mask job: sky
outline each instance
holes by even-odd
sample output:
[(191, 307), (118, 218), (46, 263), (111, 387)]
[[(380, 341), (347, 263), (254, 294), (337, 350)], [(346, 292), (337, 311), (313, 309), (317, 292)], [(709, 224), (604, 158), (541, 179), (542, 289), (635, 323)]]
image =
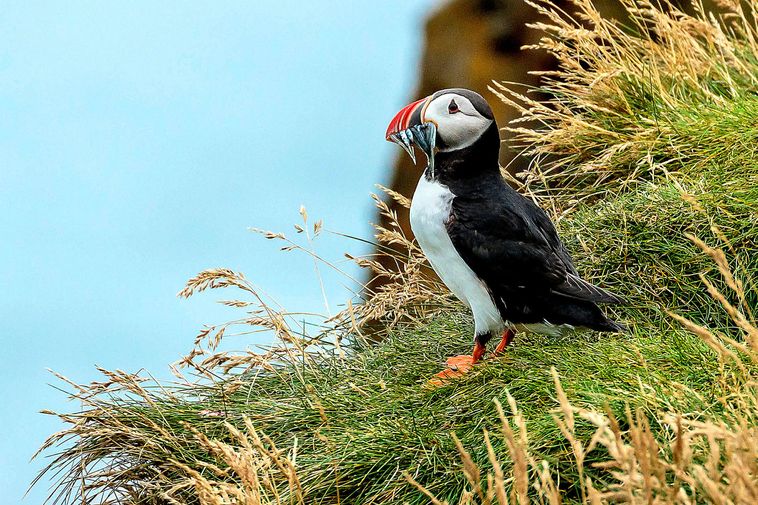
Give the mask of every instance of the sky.
[[(205, 268), (225, 267), (240, 271), (289, 310), (323, 310), (318, 280), (307, 256), (279, 252), (278, 245), (249, 231), (249, 226), (293, 233), (300, 205), (305, 205), (312, 220), (323, 219), (325, 228), (368, 238), (374, 214), (369, 197), (376, 183), (388, 183), (396, 148), (384, 141), (384, 131), (393, 114), (413, 96), (424, 20), (437, 0), (346, 1), (134, 2), (4, 2), (0, 25), (0, 336), (3, 345), (0, 414), (0, 503), (42, 503), (48, 491), (44, 481), (21, 502), (22, 494), (45, 460), (28, 461), (45, 438), (63, 425), (38, 410), (72, 411), (79, 407), (53, 386), (65, 386), (46, 370), (50, 368), (80, 383), (100, 380), (94, 365), (133, 372), (145, 368), (158, 377), (169, 377), (167, 366), (188, 351), (201, 325), (228, 320), (229, 312), (215, 301), (232, 296), (217, 292), (186, 300), (175, 297), (187, 279)], [(358, 245), (325, 234), (315, 245), (323, 257), (339, 260), (345, 251), (361, 253)], [(332, 310), (349, 296), (338, 276), (324, 277)], [(240, 349), (259, 342), (251, 338), (230, 343)]]

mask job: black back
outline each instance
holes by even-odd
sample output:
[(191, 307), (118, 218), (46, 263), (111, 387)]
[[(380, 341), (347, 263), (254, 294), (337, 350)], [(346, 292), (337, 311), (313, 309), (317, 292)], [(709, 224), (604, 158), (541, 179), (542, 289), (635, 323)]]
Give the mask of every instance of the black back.
[(438, 152), (435, 156), (435, 178), (450, 189), (454, 195), (447, 230), (457, 251), (468, 265), (489, 288), (504, 319), (513, 323), (539, 323), (566, 324), (618, 332), (622, 327), (605, 317), (595, 303), (618, 303), (618, 297), (587, 282), (579, 277), (571, 257), (560, 240), (553, 224), (543, 210), (509, 186), (501, 176), (498, 163), (499, 133), (495, 121), (473, 145), (456, 151)]

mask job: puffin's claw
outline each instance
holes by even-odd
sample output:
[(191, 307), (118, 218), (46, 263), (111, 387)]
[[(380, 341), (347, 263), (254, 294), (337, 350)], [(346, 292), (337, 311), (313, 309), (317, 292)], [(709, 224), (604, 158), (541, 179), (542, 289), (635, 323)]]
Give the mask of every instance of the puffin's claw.
[(447, 359), (446, 364), (448, 368), (434, 375), (427, 383), (430, 387), (440, 387), (446, 384), (452, 379), (460, 378), (471, 370), (474, 364), (473, 355), (458, 355)]
[(437, 387), (441, 387), (449, 383), (451, 380), (456, 379), (464, 375), (466, 371), (459, 370), (455, 370), (448, 368), (436, 374), (430, 379), (427, 382), (427, 386), (431, 388)]

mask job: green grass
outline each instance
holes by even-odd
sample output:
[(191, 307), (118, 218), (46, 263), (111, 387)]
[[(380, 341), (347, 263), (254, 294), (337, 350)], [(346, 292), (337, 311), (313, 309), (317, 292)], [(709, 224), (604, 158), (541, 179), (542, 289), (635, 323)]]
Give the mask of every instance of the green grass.
[[(129, 477), (157, 481), (158, 473), (168, 483), (182, 479), (171, 459), (198, 469), (202, 462), (218, 464), (217, 459), (201, 449), (188, 425), (216, 439), (233, 443), (222, 420), (242, 427), (243, 416), (250, 418), (257, 430), (270, 436), (279, 448), (297, 446), (297, 469), (309, 503), (334, 503), (338, 494), (345, 503), (428, 503), (427, 499), (401, 477), (405, 470), (439, 497), (455, 503), (465, 486), (458, 455), (449, 433), (455, 433), (484, 470), (489, 467), (481, 430), (498, 431), (500, 423), (492, 399), (507, 405), (506, 391), (513, 395), (527, 420), (532, 453), (547, 460), (559, 472), (566, 500), (579, 499), (573, 491), (577, 476), (573, 459), (551, 416), (557, 405), (550, 369), (555, 366), (572, 403), (602, 409), (606, 404), (622, 417), (626, 404), (650, 413), (665, 410), (692, 413), (701, 418), (719, 418), (727, 371), (720, 368), (715, 353), (697, 338), (682, 331), (609, 336), (586, 333), (557, 340), (530, 334), (519, 337), (506, 356), (492, 359), (464, 379), (438, 389), (424, 388), (425, 380), (440, 370), (446, 356), (469, 351), (472, 327), (468, 318), (448, 316), (431, 321), (424, 329), (398, 331), (380, 345), (354, 353), (344, 361), (336, 358), (306, 365), (285, 367), (275, 372), (242, 378), (242, 385), (232, 394), (223, 394), (221, 385), (204, 391), (204, 400), (185, 397), (177, 402), (160, 401), (148, 407), (142, 402), (111, 403), (108, 413), (139, 434), (117, 440), (116, 446), (140, 446), (139, 458), (135, 450), (128, 454)], [(502, 462), (509, 461), (503, 440), (493, 436), (494, 446)], [(206, 409), (224, 411), (224, 418), (203, 418), (197, 412)], [(180, 500), (196, 504), (192, 490)], [(601, 483), (608, 477), (596, 471), (594, 482)], [(596, 451), (589, 460), (601, 460), (604, 453)], [(578, 431), (589, 436), (593, 431), (587, 426)], [(145, 503), (163, 503), (157, 498), (145, 498)], [(164, 431), (172, 434), (170, 445), (168, 441)]]
[[(734, 386), (732, 369), (722, 367), (715, 353), (698, 338), (682, 330), (661, 310), (668, 307), (704, 325), (733, 333), (732, 324), (705, 290), (697, 274), (715, 275), (711, 261), (683, 235), (690, 232), (716, 243), (709, 226), (717, 224), (741, 259), (736, 271), (756, 277), (758, 258), (743, 252), (758, 250), (758, 189), (744, 180), (752, 176), (752, 167), (742, 172), (718, 169), (698, 173), (691, 184), (683, 174), (674, 185), (670, 178), (640, 183), (638, 188), (617, 199), (579, 209), (561, 222), (561, 233), (578, 260), (581, 271), (629, 299), (630, 305), (617, 310), (617, 316), (633, 327), (630, 335), (576, 334), (559, 339), (521, 333), (505, 357), (491, 359), (466, 378), (439, 389), (424, 388), (427, 379), (442, 369), (445, 357), (470, 352), (472, 325), (467, 312), (452, 313), (430, 319), (419, 325), (401, 325), (381, 344), (365, 348), (354, 345), (345, 361), (336, 357), (290, 363), (270, 372), (249, 373), (203, 387), (173, 391), (169, 402), (163, 389), (153, 388), (151, 405), (139, 396), (127, 401), (106, 397), (91, 422), (97, 429), (100, 415), (110, 416), (103, 426), (122, 425), (129, 428), (106, 436), (108, 444), (93, 434), (82, 441), (100, 451), (93, 464), (115, 456), (130, 469), (118, 484), (129, 488), (134, 481), (163, 482), (159, 490), (186, 477), (173, 460), (197, 469), (204, 463), (219, 464), (218, 459), (200, 446), (190, 427), (218, 440), (233, 443), (223, 421), (242, 427), (245, 416), (281, 448), (297, 447), (297, 469), (309, 503), (335, 503), (338, 496), (347, 503), (427, 503), (427, 499), (401, 476), (405, 470), (440, 498), (455, 503), (465, 487), (458, 453), (449, 434), (455, 433), (483, 469), (489, 468), (482, 430), (499, 431), (493, 398), (506, 405), (506, 391), (513, 395), (527, 420), (532, 454), (548, 461), (561, 477), (560, 484), (567, 501), (577, 500), (577, 471), (567, 442), (561, 435), (552, 417), (557, 405), (550, 369), (556, 367), (572, 404), (600, 409), (608, 407), (621, 419), (628, 405), (653, 415), (659, 412), (680, 412), (693, 419), (718, 420), (724, 411), (722, 400)], [(152, 489), (137, 488), (145, 503), (163, 503)], [(502, 438), (492, 437), (500, 461), (509, 461)], [(676, 185), (697, 196), (700, 209), (683, 199)], [(588, 470), (597, 486), (610, 481), (606, 472)], [(197, 503), (192, 487), (176, 494), (185, 503)], [(198, 415), (205, 410), (225, 412), (218, 418)], [(588, 462), (603, 460), (605, 452), (595, 450)], [(589, 438), (593, 430), (586, 424), (578, 433)], [(752, 306), (756, 306), (755, 292), (747, 291)], [(654, 426), (663, 439), (671, 435)]]
[[(636, 190), (579, 210), (561, 223), (562, 238), (575, 255), (582, 271), (596, 282), (625, 296), (630, 305), (629, 310), (620, 314), (633, 324), (647, 326), (659, 330), (669, 330), (677, 325), (659, 308), (664, 307), (682, 314), (705, 326), (716, 328), (728, 328), (733, 325), (718, 303), (708, 294), (699, 278), (700, 273), (711, 279), (718, 279), (717, 266), (691, 242), (685, 238), (687, 233), (701, 238), (714, 247), (724, 246), (710, 228), (716, 225), (737, 255), (731, 257), (733, 270), (749, 280), (758, 270), (758, 256), (749, 252), (758, 250), (758, 175), (752, 166), (746, 165), (728, 171), (719, 166), (699, 167), (696, 177), (680, 173), (651, 182), (640, 182)], [(758, 292), (747, 292), (749, 305), (758, 306)], [(696, 198), (696, 205), (684, 200), (682, 191)], [(725, 294), (729, 291), (723, 284), (719, 284)]]
[[(91, 464), (102, 464), (114, 457), (129, 470), (111, 486), (132, 488), (134, 482), (157, 482), (161, 491), (186, 477), (173, 460), (198, 469), (203, 462), (219, 464), (218, 459), (200, 446), (190, 426), (212, 438), (233, 444), (224, 420), (242, 428), (244, 416), (283, 449), (297, 445), (297, 469), (309, 503), (335, 503), (338, 496), (347, 503), (427, 503), (427, 499), (401, 476), (406, 471), (440, 498), (455, 503), (467, 484), (450, 434), (454, 432), (484, 471), (489, 467), (481, 430), (499, 431), (493, 398), (506, 405), (506, 391), (513, 395), (527, 421), (531, 454), (548, 461), (558, 474), (567, 501), (577, 500), (577, 471), (569, 448), (551, 414), (558, 406), (549, 369), (556, 367), (572, 404), (603, 409), (607, 405), (622, 419), (627, 405), (653, 415), (659, 412), (680, 412), (694, 419), (718, 420), (724, 411), (722, 401), (732, 386), (732, 370), (722, 367), (715, 353), (698, 338), (682, 330), (661, 308), (670, 308), (700, 324), (734, 334), (733, 324), (704, 288), (698, 273), (717, 279), (713, 262), (683, 235), (691, 232), (718, 246), (709, 226), (718, 225), (741, 260), (735, 271), (757, 279), (758, 257), (745, 252), (758, 250), (758, 185), (752, 183), (752, 166), (741, 172), (710, 165), (715, 171), (703, 170), (689, 182), (687, 176), (640, 183), (637, 189), (614, 200), (598, 202), (563, 219), (559, 228), (583, 273), (627, 298), (630, 305), (613, 310), (633, 328), (630, 335), (603, 335), (587, 332), (558, 339), (519, 334), (505, 357), (489, 360), (466, 378), (439, 389), (424, 388), (425, 381), (443, 368), (445, 357), (470, 352), (472, 327), (466, 312), (445, 314), (417, 325), (401, 325), (381, 344), (366, 348), (352, 347), (346, 360), (322, 358), (278, 367), (276, 371), (225, 377), (224, 381), (202, 387), (174, 389), (168, 402), (164, 387), (151, 389), (152, 405), (140, 397), (104, 396), (98, 413), (91, 418), (92, 433), (80, 440), (82, 451), (97, 450)], [(163, 503), (154, 489), (139, 486), (135, 503)], [(509, 461), (503, 439), (494, 435), (493, 444), (501, 462)], [(701, 209), (682, 199), (677, 185), (696, 195)], [(198, 503), (193, 488), (176, 493), (183, 503)], [(609, 482), (609, 476), (600, 470), (588, 470), (597, 486)], [(95, 435), (99, 427), (119, 426), (118, 434)], [(202, 410), (225, 412), (224, 418), (202, 417)], [(603, 460), (605, 452), (595, 450), (588, 462)], [(758, 306), (755, 291), (747, 291), (751, 306)], [(587, 424), (578, 433), (589, 438), (593, 429)], [(663, 439), (671, 435), (653, 426)]]

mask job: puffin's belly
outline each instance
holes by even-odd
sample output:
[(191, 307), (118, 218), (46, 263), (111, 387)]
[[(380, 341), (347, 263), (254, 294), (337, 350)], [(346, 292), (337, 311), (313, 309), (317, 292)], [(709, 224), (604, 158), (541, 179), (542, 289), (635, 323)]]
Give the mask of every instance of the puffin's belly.
[(448, 234), (445, 224), (449, 216), (454, 195), (447, 187), (435, 181), (429, 181), (424, 174), (420, 180), (413, 197), (410, 213), (411, 227), (421, 248), (435, 271), (446, 285), (461, 301), (472, 309), (477, 333), (498, 332), (504, 327), (504, 323), (488, 289), (459, 255)]

